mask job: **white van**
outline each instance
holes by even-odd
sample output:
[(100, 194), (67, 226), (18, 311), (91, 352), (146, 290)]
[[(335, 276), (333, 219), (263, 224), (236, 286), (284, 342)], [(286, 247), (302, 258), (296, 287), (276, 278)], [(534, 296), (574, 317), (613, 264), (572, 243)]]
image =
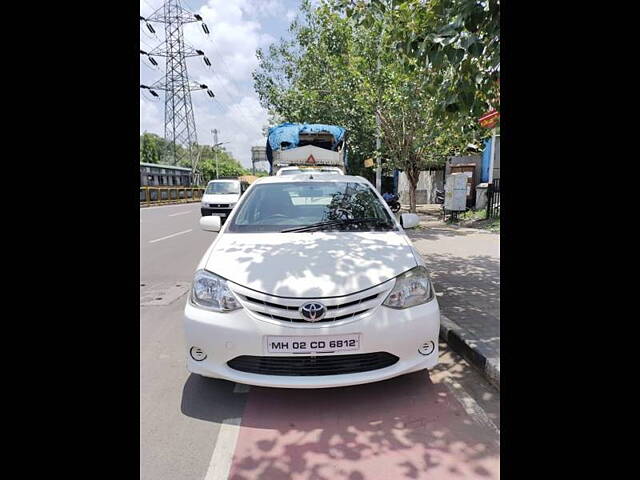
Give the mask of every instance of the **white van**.
[(218, 179), (209, 182), (204, 192), (201, 202), (201, 216), (218, 215), (223, 220), (228, 216), (242, 195), (249, 186), (248, 182), (235, 179)]

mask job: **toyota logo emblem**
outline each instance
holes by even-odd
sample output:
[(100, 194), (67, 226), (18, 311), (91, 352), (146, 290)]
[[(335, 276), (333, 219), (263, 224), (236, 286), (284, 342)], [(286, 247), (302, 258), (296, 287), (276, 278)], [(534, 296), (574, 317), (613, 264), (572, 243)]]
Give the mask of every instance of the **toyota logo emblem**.
[(311, 322), (315, 322), (321, 320), (324, 316), (326, 312), (326, 308), (323, 304), (316, 302), (312, 302), (304, 304), (300, 308), (300, 312), (303, 318), (307, 321)]

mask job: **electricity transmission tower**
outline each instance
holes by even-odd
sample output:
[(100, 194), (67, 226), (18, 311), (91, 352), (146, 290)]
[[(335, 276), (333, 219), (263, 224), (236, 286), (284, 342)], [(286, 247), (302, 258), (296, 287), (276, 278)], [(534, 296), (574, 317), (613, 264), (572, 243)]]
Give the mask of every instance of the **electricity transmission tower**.
[(155, 97), (159, 96), (156, 91), (163, 91), (165, 96), (164, 123), (164, 136), (168, 143), (168, 154), (170, 162), (177, 165), (186, 158), (192, 170), (193, 178), (197, 178), (197, 164), (200, 156), (196, 150), (197, 140), (195, 121), (191, 97), (191, 91), (205, 90), (211, 98), (215, 96), (207, 85), (189, 81), (186, 58), (198, 56), (202, 56), (205, 64), (210, 67), (211, 63), (202, 50), (198, 50), (186, 44), (184, 40), (183, 27), (187, 23), (200, 22), (204, 33), (208, 35), (210, 31), (200, 16), (183, 8), (180, 0), (166, 0), (164, 4), (147, 17), (140, 16), (140, 20), (145, 23), (148, 30), (155, 34), (153, 23), (164, 24), (165, 36), (164, 42), (149, 51), (140, 50), (140, 54), (147, 56), (150, 63), (155, 66), (158, 64), (154, 57), (165, 57), (165, 78), (150, 85), (139, 85), (143, 89), (147, 89)]

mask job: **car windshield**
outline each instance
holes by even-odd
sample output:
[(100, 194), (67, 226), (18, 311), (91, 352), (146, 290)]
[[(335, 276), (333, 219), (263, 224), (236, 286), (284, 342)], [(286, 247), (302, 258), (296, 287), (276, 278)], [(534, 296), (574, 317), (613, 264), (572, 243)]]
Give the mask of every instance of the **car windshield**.
[[(254, 186), (240, 205), (237, 213), (228, 226), (228, 231), (252, 233), (259, 232), (280, 232), (284, 230), (310, 226), (316, 230), (353, 231), (396, 230), (395, 222), (369, 185), (355, 182), (298, 182), (284, 183), (278, 182)], [(329, 222), (325, 225), (314, 225)]]
[(238, 182), (212, 182), (214, 183), (209, 183), (206, 189), (205, 194), (236, 194), (240, 193), (240, 188)]

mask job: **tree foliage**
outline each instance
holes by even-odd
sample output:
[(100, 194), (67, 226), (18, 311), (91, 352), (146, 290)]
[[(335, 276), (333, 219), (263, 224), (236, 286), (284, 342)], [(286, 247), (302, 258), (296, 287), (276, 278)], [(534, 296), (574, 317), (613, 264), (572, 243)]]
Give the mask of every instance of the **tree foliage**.
[(201, 146), (202, 150), (199, 163), (199, 169), (202, 173), (203, 179), (206, 182), (216, 178), (216, 156), (218, 167), (218, 177), (235, 177), (250, 174), (250, 171), (245, 168), (228, 152), (222, 147), (217, 147), (214, 149), (209, 146)]
[(438, 107), (450, 112), (469, 112), (476, 117), (491, 107), (497, 108), (499, 103), (500, 41), (500, 0), (369, 0), (345, 0), (335, 2), (357, 23), (369, 26), (384, 22), (388, 25), (389, 45), (397, 54), (407, 68), (423, 68), (444, 73), (438, 92)]
[[(499, 94), (497, 75), (499, 71), (499, 1), (441, 0), (375, 0), (367, 1), (323, 0), (316, 8), (303, 1), (301, 19), (296, 19), (289, 28), (293, 38), (274, 43), (266, 50), (258, 50), (259, 66), (253, 75), (255, 90), (272, 117), (293, 122), (327, 123), (341, 125), (348, 130), (349, 173), (373, 177), (373, 170), (362, 166), (365, 159), (381, 155), (385, 169), (397, 168), (407, 173), (411, 187), (412, 210), (415, 211), (415, 191), (420, 170), (444, 163), (447, 156), (464, 152), (470, 143), (478, 144), (486, 132), (479, 129), (477, 123), (478, 112), (483, 112)], [(382, 130), (382, 149), (376, 152), (376, 114), (380, 119)]]
[(363, 161), (373, 155), (375, 130), (374, 101), (370, 74), (375, 63), (367, 53), (369, 39), (354, 32), (351, 22), (325, 4), (315, 9), (307, 2), (303, 2), (301, 8), (303, 19), (294, 21), (291, 26), (292, 40), (282, 40), (265, 50), (258, 50), (259, 67), (253, 74), (255, 88), (262, 104), (275, 118), (292, 122), (323, 123), (344, 126), (348, 133), (348, 155), (350, 173), (365, 174)]
[[(202, 173), (203, 181), (208, 181), (216, 178), (216, 155), (218, 160), (218, 175), (221, 177), (225, 176), (230, 177), (245, 175), (250, 174), (250, 171), (245, 168), (228, 152), (222, 147), (216, 147), (215, 149), (208, 145), (201, 145), (195, 144), (192, 149), (198, 157), (197, 170)], [(172, 165), (171, 157), (167, 154), (167, 148), (169, 144), (165, 139), (155, 134), (145, 132), (140, 138), (140, 162), (160, 164)], [(178, 166), (190, 168), (192, 167), (188, 158), (184, 157), (182, 161), (178, 162)], [(184, 148), (178, 145), (178, 149)]]

